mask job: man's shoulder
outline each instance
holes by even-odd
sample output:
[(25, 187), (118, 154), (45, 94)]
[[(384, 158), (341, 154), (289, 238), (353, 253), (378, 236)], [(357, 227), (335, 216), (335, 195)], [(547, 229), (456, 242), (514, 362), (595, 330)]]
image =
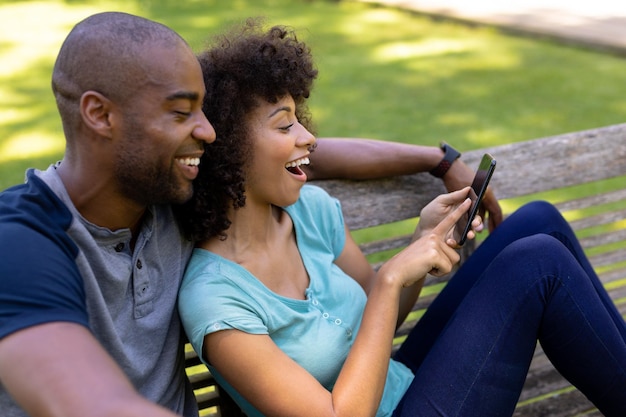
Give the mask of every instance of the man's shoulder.
[(79, 250), (66, 231), (72, 220), (71, 212), (39, 178), (30, 178), (26, 184), (13, 187), (0, 194), (0, 252), (3, 260), (0, 264), (0, 274), (4, 288), (0, 295), (0, 337), (30, 326), (51, 321), (71, 321), (87, 325), (84, 290), (82, 280), (75, 262)]
[(75, 254), (76, 249), (66, 233), (72, 222), (72, 213), (50, 188), (39, 178), (33, 172), (29, 172), (28, 179), (26, 183), (12, 187), (0, 193), (0, 226), (4, 232), (0, 235), (1, 246), (22, 247), (26, 244), (33, 245), (46, 241), (67, 246)]
[(67, 207), (42, 179), (41, 180), (33, 171), (29, 171), (27, 182), (7, 189), (0, 194), (0, 223), (32, 220), (59, 223), (68, 226), (72, 219), (72, 215), (70, 211)]

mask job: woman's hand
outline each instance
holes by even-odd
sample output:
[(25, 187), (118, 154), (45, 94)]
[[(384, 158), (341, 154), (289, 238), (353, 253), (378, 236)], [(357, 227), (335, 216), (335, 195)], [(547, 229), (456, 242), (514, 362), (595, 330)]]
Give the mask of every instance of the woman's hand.
[[(427, 233), (431, 230), (439, 225), (445, 217), (466, 200), (470, 191), (470, 187), (466, 187), (460, 190), (439, 196), (423, 208), (420, 214), (420, 220), (415, 232), (414, 240)], [(468, 239), (474, 239), (476, 232), (483, 231), (483, 225), (482, 218), (477, 215), (472, 222), (472, 227), (468, 235)], [(457, 247), (458, 242), (454, 241), (452, 228), (446, 239), (452, 247)]]
[[(454, 162), (444, 177), (442, 178), (445, 186), (448, 191), (454, 191), (466, 186), (472, 182), (475, 172), (460, 159)], [(479, 208), (479, 215), (484, 219), (488, 214), (488, 226), (490, 233), (502, 222), (503, 218), (502, 210), (491, 188), (489, 186)]]
[(423, 209), (420, 223), (419, 232), (416, 231), (415, 240), (406, 248), (397, 254), (384, 264), (379, 271), (379, 275), (385, 279), (391, 280), (402, 287), (409, 287), (429, 274), (439, 276), (449, 273), (454, 265), (459, 262), (460, 257), (456, 249), (458, 244), (452, 237), (452, 232), (457, 222), (468, 210), (472, 201), (467, 197), (469, 187), (459, 191), (439, 196)]

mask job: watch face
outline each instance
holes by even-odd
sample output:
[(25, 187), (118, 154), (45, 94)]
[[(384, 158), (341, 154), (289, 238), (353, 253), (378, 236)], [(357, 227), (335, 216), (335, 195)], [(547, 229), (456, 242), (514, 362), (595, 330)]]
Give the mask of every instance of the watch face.
[(442, 147), (442, 151), (443, 149), (445, 153), (444, 159), (450, 162), (452, 162), (457, 159), (461, 156), (461, 153), (449, 145), (445, 143)]

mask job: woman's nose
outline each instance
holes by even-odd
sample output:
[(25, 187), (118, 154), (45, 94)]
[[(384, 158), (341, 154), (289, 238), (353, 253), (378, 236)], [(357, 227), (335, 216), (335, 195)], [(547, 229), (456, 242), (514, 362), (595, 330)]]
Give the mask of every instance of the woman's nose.
[(298, 146), (305, 146), (309, 149), (314, 149), (316, 145), (316, 140), (315, 136), (304, 127), (305, 126), (300, 125), (302, 129), (302, 133), (299, 135), (298, 140)]

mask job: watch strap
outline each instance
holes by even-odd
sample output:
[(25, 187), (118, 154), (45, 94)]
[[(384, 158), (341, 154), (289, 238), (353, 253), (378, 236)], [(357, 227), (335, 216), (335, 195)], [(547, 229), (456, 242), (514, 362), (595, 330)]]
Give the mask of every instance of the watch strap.
[(450, 168), (453, 162), (461, 156), (461, 153), (448, 144), (443, 142), (440, 147), (444, 152), (444, 157), (436, 167), (430, 171), (430, 174), (438, 178), (442, 178), (447, 172)]

